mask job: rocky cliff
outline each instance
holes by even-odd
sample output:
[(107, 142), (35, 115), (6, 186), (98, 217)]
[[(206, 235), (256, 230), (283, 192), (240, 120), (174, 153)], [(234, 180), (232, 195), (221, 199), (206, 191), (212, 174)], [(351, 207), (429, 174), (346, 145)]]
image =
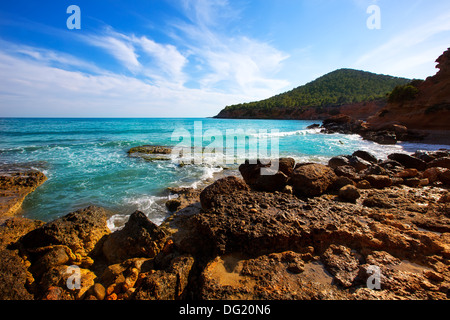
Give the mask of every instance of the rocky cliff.
[(450, 130), (450, 48), (436, 60), (438, 71), (436, 75), (428, 78), (422, 83), (417, 86), (418, 92), (415, 99), (398, 102), (389, 103), (373, 117), (370, 117), (368, 121), (371, 127), (375, 128), (393, 124), (399, 124), (405, 126), (409, 129), (424, 130)]

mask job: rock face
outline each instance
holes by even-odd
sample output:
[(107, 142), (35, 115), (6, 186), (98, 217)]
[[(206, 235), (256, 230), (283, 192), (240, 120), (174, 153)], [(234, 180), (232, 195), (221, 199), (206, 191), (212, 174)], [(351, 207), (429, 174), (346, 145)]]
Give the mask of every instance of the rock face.
[(0, 165), (0, 217), (5, 216), (11, 216), (16, 214), (20, 209), (25, 197), (33, 191), (47, 180), (46, 176), (42, 172), (17, 165)]
[(388, 124), (386, 123), (399, 124), (405, 126), (409, 129), (428, 130), (450, 130), (450, 123), (448, 120), (450, 116), (450, 48), (436, 60), (438, 71), (436, 75), (428, 78), (422, 83), (417, 86), (418, 90), (418, 94), (415, 99), (401, 102), (390, 103), (375, 115), (369, 118), (368, 122), (371, 127), (375, 128)]

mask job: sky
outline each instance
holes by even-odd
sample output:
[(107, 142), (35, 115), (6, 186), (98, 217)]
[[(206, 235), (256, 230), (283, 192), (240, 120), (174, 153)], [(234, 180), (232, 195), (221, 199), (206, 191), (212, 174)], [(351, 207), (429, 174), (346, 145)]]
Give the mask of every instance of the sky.
[[(227, 105), (264, 99), (290, 90), (340, 68), (350, 68), (401, 77), (423, 79), (437, 73), (435, 60), (450, 46), (450, 1), (446, 0), (167, 0), (39, 0), (1, 0), (0, 5), (0, 117), (212, 117)], [(67, 10), (72, 5), (78, 6), (79, 11)]]

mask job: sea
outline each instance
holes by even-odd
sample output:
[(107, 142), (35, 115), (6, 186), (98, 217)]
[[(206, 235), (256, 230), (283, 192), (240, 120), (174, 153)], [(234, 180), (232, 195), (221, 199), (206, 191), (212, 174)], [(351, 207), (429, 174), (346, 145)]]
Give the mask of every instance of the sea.
[[(386, 159), (389, 154), (395, 152), (413, 153), (417, 150), (433, 150), (450, 147), (412, 143), (401, 143), (391, 146), (383, 146), (363, 139), (358, 135), (324, 134), (318, 129), (308, 129), (308, 126), (321, 121), (279, 120), (236, 120), (205, 118), (164, 119), (160, 118), (118, 119), (20, 118), (0, 118), (0, 164), (24, 164), (41, 171), (48, 177), (47, 181), (25, 199), (22, 208), (22, 215), (29, 218), (50, 221), (74, 211), (92, 205), (102, 206), (111, 212), (108, 222), (110, 229), (114, 230), (122, 227), (132, 212), (139, 210), (144, 212), (153, 223), (160, 224), (170, 214), (164, 204), (171, 196), (168, 187), (203, 187), (205, 182), (230, 172), (238, 173), (238, 167), (246, 158), (255, 157), (254, 150), (260, 157), (292, 157), (298, 162), (312, 162), (327, 163), (332, 156), (352, 154), (356, 150), (369, 151), (380, 159)], [(139, 157), (130, 157), (127, 152), (130, 148), (143, 145), (184, 146), (191, 144), (195, 146), (209, 147), (216, 146), (211, 152), (202, 154), (190, 163), (181, 163), (173, 159), (149, 161)], [(227, 154), (229, 161), (220, 161)], [(252, 147), (256, 140), (258, 148)]]

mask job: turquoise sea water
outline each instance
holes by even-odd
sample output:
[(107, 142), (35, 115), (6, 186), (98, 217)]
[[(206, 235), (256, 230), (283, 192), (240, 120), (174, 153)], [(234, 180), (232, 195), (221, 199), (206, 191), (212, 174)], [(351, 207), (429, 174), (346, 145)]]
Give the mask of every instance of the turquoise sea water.
[[(279, 156), (292, 156), (298, 161), (312, 161), (325, 163), (333, 156), (352, 153), (357, 150), (367, 150), (382, 158), (395, 151), (413, 152), (417, 149), (435, 149), (440, 146), (407, 144), (392, 146), (382, 146), (363, 140), (357, 135), (323, 135), (316, 130), (307, 130), (306, 127), (317, 122), (311, 121), (192, 119), (11, 119), (0, 119), (0, 163), (28, 163), (47, 174), (48, 180), (25, 200), (22, 213), (27, 217), (49, 221), (75, 210), (90, 205), (103, 206), (116, 214), (111, 220), (111, 227), (115, 223), (119, 226), (135, 210), (142, 210), (154, 223), (160, 223), (168, 214), (164, 205), (168, 196), (167, 187), (186, 186), (197, 186), (200, 180), (213, 177), (214, 173), (222, 171), (224, 167), (236, 169), (237, 165), (223, 165), (209, 164), (180, 166), (171, 161), (157, 161), (151, 162), (128, 156), (127, 152), (131, 147), (148, 144), (176, 146), (180, 140), (171, 140), (175, 130), (183, 130), (190, 133), (194, 139), (201, 139), (203, 134), (213, 129), (226, 135), (226, 130), (253, 130), (254, 136), (260, 139), (267, 138), (270, 147), (271, 138), (279, 138)], [(202, 146), (208, 146), (212, 140), (205, 140)]]

